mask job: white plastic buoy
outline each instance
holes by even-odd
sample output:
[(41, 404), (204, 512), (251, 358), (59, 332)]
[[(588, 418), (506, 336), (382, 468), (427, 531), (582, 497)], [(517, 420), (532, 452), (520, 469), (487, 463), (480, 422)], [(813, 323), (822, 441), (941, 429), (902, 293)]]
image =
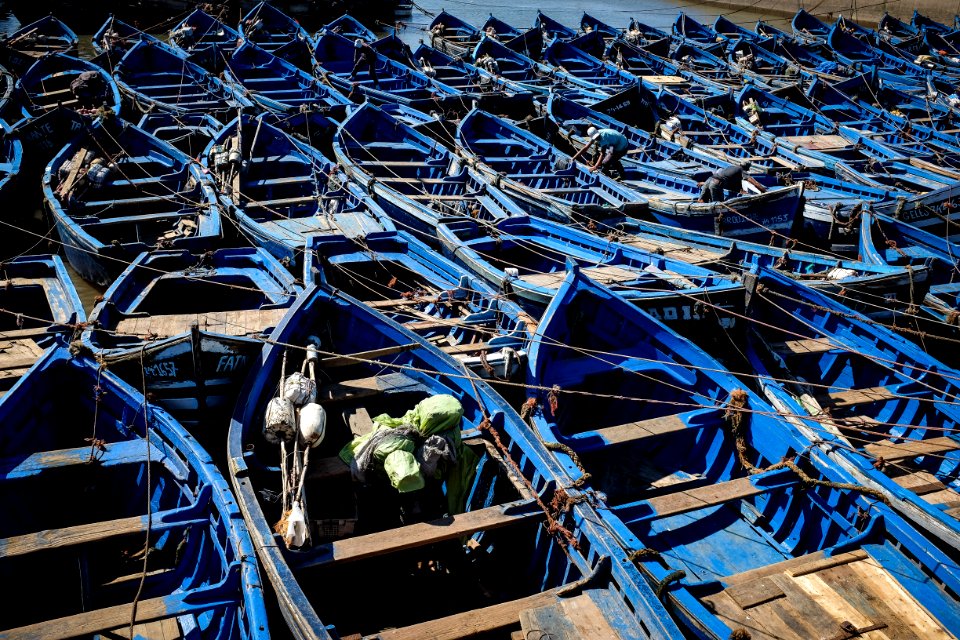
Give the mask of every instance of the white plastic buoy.
[(302, 547), (306, 541), (307, 527), (304, 513), (302, 509), (299, 501), (294, 501), (287, 520), (287, 529), (284, 538), (287, 547)]
[(274, 444), (292, 439), (296, 433), (296, 420), (294, 404), (288, 399), (277, 397), (270, 400), (265, 411), (263, 434), (267, 442)]
[(299, 416), (299, 427), (300, 435), (307, 448), (313, 448), (319, 445), (323, 441), (325, 434), (327, 418), (326, 412), (322, 406), (316, 403), (309, 403), (300, 409)]
[(300, 406), (316, 401), (316, 386), (315, 382), (306, 376), (299, 372), (294, 372), (288, 376), (284, 382), (284, 397), (295, 405)]

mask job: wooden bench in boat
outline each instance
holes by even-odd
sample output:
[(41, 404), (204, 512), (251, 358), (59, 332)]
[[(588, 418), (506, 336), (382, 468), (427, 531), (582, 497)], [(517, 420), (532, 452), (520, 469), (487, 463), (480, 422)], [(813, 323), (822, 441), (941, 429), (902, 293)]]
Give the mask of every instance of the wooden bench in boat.
[[(600, 283), (606, 285), (637, 280), (643, 276), (640, 272), (613, 265), (603, 265), (585, 268), (581, 272)], [(566, 272), (562, 270), (557, 272), (545, 273), (536, 273), (520, 276), (519, 280), (533, 286), (549, 288), (556, 288), (560, 286), (566, 276)]]
[(523, 639), (543, 637), (552, 640), (625, 640), (612, 627), (595, 600), (587, 593), (573, 597), (557, 599), (549, 605), (528, 609), (520, 613), (521, 635)]
[(862, 389), (853, 389), (837, 392), (820, 392), (816, 394), (818, 400), (822, 405), (827, 404), (833, 407), (842, 408), (848, 406), (859, 404), (864, 404), (886, 400), (896, 397), (896, 393), (885, 387), (873, 387)]
[(413, 524), (375, 533), (348, 538), (317, 546), (299, 556), (291, 556), (290, 562), (295, 571), (337, 563), (357, 561), (446, 541), (481, 531), (491, 530), (526, 520), (544, 518), (544, 513), (534, 501), (522, 500), (516, 502), (468, 512), (427, 522)]
[(323, 404), (353, 401), (385, 393), (396, 393), (410, 391), (429, 391), (426, 387), (416, 380), (400, 372), (352, 380), (341, 381), (320, 385), (317, 392), (317, 402)]
[[(135, 533), (146, 532), (148, 524), (146, 516), (133, 516), (131, 517), (48, 530), (16, 536), (0, 540), (0, 558), (6, 558), (38, 552), (46, 550), (84, 544)], [(182, 528), (197, 524), (204, 524), (208, 520), (202, 519), (167, 522), (164, 518), (179, 510), (153, 513), (150, 529), (155, 533), (175, 528)]]
[(116, 333), (145, 336), (152, 335), (169, 337), (189, 332), (194, 324), (201, 330), (231, 336), (239, 336), (262, 333), (264, 329), (276, 326), (288, 310), (284, 308), (260, 309), (189, 314), (172, 314), (127, 318), (119, 322), (116, 327)]
[(884, 640), (898, 638), (913, 640), (954, 637), (905, 590), (888, 570), (861, 549), (828, 557), (822, 552), (793, 558), (724, 578), (727, 589), (704, 598), (723, 622), (733, 629), (742, 628), (748, 630), (754, 640), (805, 640), (812, 638)]
[(774, 352), (785, 355), (819, 354), (839, 349), (843, 349), (844, 347), (831, 343), (828, 339), (798, 339), (775, 343), (770, 343), (770, 347)]
[[(17, 638), (21, 640), (65, 640), (78, 637), (85, 637), (113, 631), (108, 637), (128, 637), (129, 626), (133, 612), (133, 603), (125, 603), (49, 620), (13, 629), (0, 630), (0, 638)], [(221, 586), (218, 585), (141, 600), (137, 603), (134, 635), (144, 630), (170, 632), (179, 628), (175, 620), (177, 616), (217, 609), (234, 600), (235, 596), (229, 593), (223, 595)], [(149, 623), (161, 620), (172, 622), (159, 629)], [(164, 636), (142, 636), (157, 640), (170, 640)]]
[(558, 588), (522, 598), (400, 628), (387, 630), (365, 637), (364, 640), (420, 640), (427, 638), (434, 640), (457, 640), (474, 637), (516, 625), (524, 611), (552, 605), (558, 600), (558, 595), (562, 588)]
[(945, 436), (918, 440), (909, 440), (898, 442), (887, 440), (866, 445), (863, 448), (867, 453), (877, 458), (881, 457), (888, 462), (908, 459), (925, 455), (939, 454), (960, 449), (960, 441)]
[(631, 237), (620, 240), (624, 244), (635, 247), (651, 252), (661, 252), (664, 256), (686, 262), (690, 264), (699, 264), (718, 260), (723, 256), (723, 252), (717, 252), (690, 247), (676, 243), (664, 242), (636, 237)]
[(767, 492), (770, 488), (754, 484), (751, 477), (744, 477), (728, 481), (689, 489), (661, 496), (651, 498), (645, 502), (654, 510), (656, 518), (665, 518), (755, 496)]

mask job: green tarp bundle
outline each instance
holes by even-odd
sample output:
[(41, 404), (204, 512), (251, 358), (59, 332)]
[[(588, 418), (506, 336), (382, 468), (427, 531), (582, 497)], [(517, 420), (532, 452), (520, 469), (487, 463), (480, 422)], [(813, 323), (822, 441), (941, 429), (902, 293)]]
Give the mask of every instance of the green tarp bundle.
[[(473, 452), (463, 445), (460, 438), (460, 425), (463, 415), (463, 406), (454, 396), (443, 394), (424, 399), (399, 419), (383, 414), (372, 419), (376, 426), (372, 433), (356, 438), (345, 446), (339, 454), (342, 460), (356, 470), (358, 457), (366, 458), (371, 453), (362, 451), (365, 445), (375, 439), (375, 447), (372, 453), (373, 463), (383, 469), (391, 485), (401, 493), (411, 492), (424, 488), (426, 481), (416, 454), (417, 447), (429, 436), (440, 435), (448, 438), (456, 455), (456, 462), (446, 470), (448, 508), (451, 514), (463, 512), (465, 499), (476, 469), (476, 457)], [(438, 468), (433, 476), (439, 480), (442, 469)]]

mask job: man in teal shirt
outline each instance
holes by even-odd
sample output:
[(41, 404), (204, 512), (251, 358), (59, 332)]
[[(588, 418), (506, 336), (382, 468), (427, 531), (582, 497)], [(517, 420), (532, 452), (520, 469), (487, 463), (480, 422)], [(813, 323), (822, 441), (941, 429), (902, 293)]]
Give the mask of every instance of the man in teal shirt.
[(590, 127), (587, 132), (590, 138), (589, 142), (585, 145), (573, 156), (572, 160), (575, 161), (596, 143), (599, 149), (596, 160), (590, 168), (593, 172), (603, 169), (605, 173), (609, 173), (611, 169), (615, 169), (622, 174), (623, 168), (619, 160), (625, 156), (629, 148), (629, 141), (624, 135), (617, 131), (609, 128), (598, 129), (594, 127)]

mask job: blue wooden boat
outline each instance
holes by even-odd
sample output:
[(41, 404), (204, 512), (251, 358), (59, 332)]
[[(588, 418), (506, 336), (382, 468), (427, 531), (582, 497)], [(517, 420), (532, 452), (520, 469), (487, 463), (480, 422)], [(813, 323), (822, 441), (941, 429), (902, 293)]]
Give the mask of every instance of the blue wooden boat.
[(137, 42), (144, 40), (159, 44), (160, 40), (154, 36), (115, 17), (111, 14), (92, 37), (91, 43), (94, 53), (98, 55), (107, 54), (118, 59)]
[(224, 68), (225, 64), (242, 39), (237, 31), (220, 20), (197, 8), (169, 31), (168, 42), (173, 48), (190, 56), (210, 71), (217, 72)]
[(755, 31), (752, 31), (734, 22), (722, 14), (717, 16), (712, 26), (712, 30), (718, 34), (730, 40), (738, 38), (757, 42), (765, 37), (761, 34)]
[(474, 49), (480, 40), (482, 35), (479, 29), (475, 26), (443, 10), (431, 21), (427, 29), (430, 36), (430, 45), (453, 56), (465, 57), (470, 51)]
[(177, 248), (200, 252), (208, 249), (221, 238), (221, 223), (217, 197), (199, 165), (172, 146), (127, 123), (98, 120), (57, 154), (47, 166), (43, 180), (45, 205), (55, 223), (70, 264), (83, 278), (105, 288), (136, 255), (154, 248)]
[(355, 78), (351, 76), (355, 52), (354, 42), (334, 33), (327, 32), (320, 34), (316, 42), (314, 55), (318, 65), (317, 71), (324, 82), (328, 82), (358, 103), (368, 99), (376, 103), (398, 102), (414, 107), (434, 105), (435, 100), (458, 95), (458, 91), (377, 52), (377, 73), (379, 82), (375, 84), (366, 69), (359, 71)]
[(911, 18), (911, 25), (919, 29), (929, 31), (940, 33), (948, 33), (953, 32), (956, 28), (934, 20), (922, 14), (915, 9)]
[(0, 317), (0, 339), (4, 345), (0, 356), (0, 398), (4, 395), (33, 365), (47, 347), (54, 343), (53, 337), (61, 334), (69, 338), (73, 336), (79, 324), (86, 322), (86, 314), (76, 290), (60, 258), (54, 255), (31, 255), (15, 257), (4, 262), (0, 271), (0, 308), (4, 309)]
[(887, 12), (885, 12), (878, 22), (877, 33), (880, 39), (895, 42), (914, 38), (919, 34), (920, 30), (913, 25), (905, 22)]
[(221, 249), (200, 255), (184, 251), (156, 251), (139, 255), (113, 283), (90, 315), (90, 327), (81, 340), (110, 370), (131, 384), (145, 385), (151, 399), (189, 427), (201, 430), (205, 444), (213, 444), (219, 436), (214, 426), (216, 418), (224, 418), (233, 408), (240, 387), (263, 345), (262, 339), (276, 326), (302, 289), (280, 263), (262, 249)]
[[(626, 36), (628, 29), (619, 29), (611, 25), (601, 21), (590, 15), (584, 12), (580, 22), (580, 30), (585, 34), (597, 31), (607, 43), (618, 38)], [(637, 36), (638, 40), (646, 36), (644, 33), (640, 32)]]
[[(589, 88), (602, 91), (606, 93), (616, 93), (636, 85), (639, 80), (631, 73), (623, 70), (611, 64), (600, 60), (590, 55), (572, 43), (558, 38), (551, 43), (543, 52), (543, 61), (558, 69), (562, 69), (562, 73), (575, 77)], [(595, 31), (594, 37), (599, 38)]]
[(9, 124), (0, 118), (0, 193), (11, 190), (20, 173), (23, 160), (23, 142), (20, 136), (14, 134)]
[[(73, 356), (65, 345), (48, 350), (33, 369), (0, 401), (0, 418), (5, 426), (1, 440), (3, 512), (22, 515), (3, 519), (4, 575), (19, 586), (7, 593), (2, 626), (3, 637), (57, 637), (80, 631), (102, 637), (126, 633), (141, 637), (196, 637), (229, 640), (267, 640), (269, 636), (266, 608), (252, 542), (230, 488), (209, 456), (169, 414), (147, 403), (142, 394), (91, 359)], [(40, 592), (50, 599), (42, 602), (36, 597)]]
[(871, 68), (881, 69), (907, 77), (922, 79), (928, 75), (929, 70), (917, 64), (872, 46), (841, 28), (833, 27), (826, 42), (831, 48), (837, 60), (856, 69), (861, 69), (865, 71)]
[(342, 234), (352, 238), (362, 238), (371, 232), (394, 228), (386, 215), (359, 186), (353, 183), (316, 149), (295, 139), (266, 120), (244, 114), (223, 127), (213, 139), (204, 154), (203, 164), (214, 178), (226, 207), (230, 210), (244, 236), (293, 268), (302, 266), (304, 246), (311, 236), (326, 234)]
[(478, 99), (482, 101), (491, 94), (508, 94), (513, 95), (530, 92), (529, 87), (514, 82), (499, 74), (477, 66), (458, 57), (454, 57), (426, 44), (421, 44), (412, 54), (412, 60), (415, 68), (445, 85), (453, 88), (472, 99)]
[(155, 109), (179, 115), (190, 113), (204, 113), (216, 116), (252, 105), (251, 101), (222, 82), (218, 78), (163, 44), (140, 41), (127, 51), (113, 69), (113, 74), (121, 90), (134, 110), (144, 111)]
[(264, 0), (255, 6), (241, 19), (238, 29), (238, 33), (246, 42), (250, 42), (267, 51), (274, 53), (285, 45), (296, 40), (307, 42), (311, 42), (311, 36), (296, 20)]
[(719, 95), (695, 101), (668, 91), (660, 91), (657, 96), (657, 106), (661, 114), (660, 120), (655, 129), (661, 137), (704, 155), (708, 155), (729, 163), (749, 160), (755, 168), (753, 172), (771, 172), (783, 170), (823, 169), (823, 162), (784, 149), (769, 137), (760, 135), (759, 131), (740, 125), (731, 116), (736, 112), (736, 106), (729, 95)]
[(355, 181), (367, 188), (401, 229), (414, 233), (422, 241), (436, 245), (436, 223), (443, 217), (476, 215), (489, 220), (523, 214), (517, 205), (498, 188), (492, 187), (474, 170), (467, 167), (461, 158), (423, 133), (399, 121), (378, 107), (366, 104), (354, 111), (344, 122), (337, 133), (333, 146), (336, 159)]
[(345, 113), (347, 105), (353, 104), (337, 90), (279, 57), (249, 42), (244, 42), (235, 50), (223, 75), (226, 83), (242, 86), (247, 96), (263, 108), (280, 113), (295, 112), (306, 106), (312, 109), (326, 109), (339, 113)]
[(892, 310), (902, 311), (923, 301), (925, 293), (935, 280), (932, 268), (920, 260), (907, 269), (905, 264), (885, 264), (868, 258), (850, 259), (750, 242), (637, 220), (620, 224), (619, 234), (611, 235), (619, 243), (720, 272), (742, 277), (744, 273), (762, 266), (769, 268), (814, 288), (833, 294), (843, 294), (851, 299), (874, 305), (875, 315), (886, 316)]
[(731, 37), (728, 44), (727, 61), (733, 68), (741, 71), (745, 77), (754, 78), (758, 81), (773, 87), (787, 86), (798, 82), (805, 85), (812, 81), (812, 77), (789, 61), (760, 46), (755, 40), (749, 38)]
[(36, 21), (20, 27), (20, 29), (0, 40), (0, 62), (17, 74), (22, 74), (38, 59), (49, 53), (61, 53), (77, 57), (79, 49), (79, 38), (68, 26), (52, 15), (48, 15)]
[[(469, 632), (500, 635), (542, 632), (559, 624), (601, 637), (675, 637), (679, 633), (627, 558), (627, 552), (609, 543), (586, 504), (577, 504), (549, 530), (541, 526), (543, 511), (557, 489), (552, 472), (556, 467), (512, 409), (482, 381), (468, 378), (456, 362), (421, 338), (343, 294), (318, 287), (307, 291), (272, 335), (256, 374), (251, 376), (231, 425), (228, 448), (238, 500), (290, 631), (295, 639), (375, 635), (385, 638), (454, 637)], [(411, 473), (411, 486), (424, 488), (399, 494), (380, 471), (364, 472), (364, 482), (352, 481), (350, 467), (336, 454), (356, 438), (378, 428), (370, 416), (399, 416), (409, 409), (453, 402), (437, 395), (454, 396), (462, 409), (452, 423), (448, 440), (458, 453), (456, 467), (444, 463), (436, 475)], [(308, 366), (297, 346), (317, 343), (322, 380), (316, 398), (327, 414), (325, 436), (308, 461), (303, 490), (276, 498), (286, 480), (277, 451), (294, 449), (293, 441), (280, 447), (264, 439), (262, 428), (264, 411), (285, 371)], [(305, 512), (309, 542), (289, 548), (274, 535), (274, 525), (295, 504)], [(592, 615), (584, 620), (578, 612), (554, 608), (584, 595)], [(357, 610), (357, 597), (369, 598), (378, 606)], [(575, 500), (580, 495), (574, 487), (564, 489)], [(594, 627), (577, 627), (592, 619)], [(553, 622), (540, 619), (552, 612)], [(439, 563), (443, 570), (427, 569)]]
[(796, 39), (785, 31), (774, 26), (766, 21), (758, 20), (754, 28), (757, 34), (765, 38), (780, 38), (780, 39), (792, 41)]
[(356, 19), (348, 14), (344, 14), (338, 18), (324, 25), (318, 32), (315, 39), (324, 32), (329, 32), (338, 34), (352, 41), (359, 38), (371, 43), (376, 41), (377, 37), (375, 33)]
[[(473, 50), (471, 56), (475, 66), (483, 67), (488, 57), (496, 62), (499, 77), (519, 85), (528, 90), (543, 94), (549, 93), (553, 89), (568, 90), (573, 87), (581, 89), (589, 89), (590, 85), (539, 62), (526, 53), (515, 51), (493, 38), (483, 37)], [(539, 58), (539, 48), (534, 54)], [(597, 96), (606, 96), (598, 93)]]
[(463, 219), (441, 221), (437, 227), (444, 254), (495, 285), (499, 285), (504, 295), (513, 294), (522, 299), (533, 309), (541, 310), (553, 299), (564, 280), (567, 261), (579, 265), (585, 274), (609, 286), (611, 290), (658, 318), (672, 324), (688, 324), (706, 319), (714, 321), (727, 310), (737, 313), (742, 300), (742, 287), (736, 280), (704, 267), (673, 259), (628, 244), (608, 240), (557, 223), (521, 216), (492, 222)]
[[(896, 218), (866, 210), (861, 218), (859, 252), (865, 261), (880, 265), (892, 265), (913, 269), (920, 265), (929, 269), (929, 292), (918, 308), (919, 312), (913, 324), (920, 324), (925, 334), (916, 340), (923, 348), (925, 340), (937, 345), (937, 337), (945, 337), (952, 341), (957, 337), (956, 309), (960, 292), (960, 279), (958, 275), (960, 256), (960, 246), (946, 237), (932, 234)], [(937, 357), (955, 368), (960, 362), (947, 349), (937, 352)], [(914, 337), (909, 332), (906, 337)]]
[(486, 37), (493, 38), (502, 41), (508, 41), (519, 36), (523, 33), (520, 29), (498, 18), (491, 14), (485, 22), (481, 25), (480, 29)]
[(832, 27), (801, 8), (797, 12), (791, 20), (791, 25), (794, 37), (801, 41), (813, 41), (826, 42)]
[(96, 116), (98, 109), (111, 109), (115, 115), (121, 114), (121, 98), (118, 86), (107, 71), (91, 62), (63, 54), (51, 53), (37, 60), (16, 83), (15, 96), (24, 118), (36, 117), (59, 106), (68, 107), (90, 116)]
[[(831, 636), (850, 615), (857, 630), (875, 623), (902, 630), (919, 620), (943, 634), (956, 632), (959, 622), (954, 586), (960, 577), (956, 562), (884, 503), (890, 494), (860, 484), (713, 358), (665, 326), (574, 270), (548, 309), (531, 350), (528, 382), (537, 390), (533, 426), (556, 452), (570, 479), (579, 478), (606, 497), (600, 519), (621, 546), (634, 550), (639, 567), (688, 635), (703, 638), (767, 637), (800, 640)], [(868, 623), (861, 620), (862, 602), (872, 602)]]
[(458, 142), (477, 170), (496, 186), (504, 188), (527, 212), (562, 221), (580, 221), (638, 215), (647, 210), (647, 203), (640, 194), (604, 175), (592, 173), (585, 165), (570, 162), (570, 158), (539, 137), (503, 119), (475, 109), (462, 119), (457, 131)]
[(741, 89), (747, 81), (762, 86), (768, 86), (767, 81), (755, 72), (730, 63), (724, 56), (723, 51), (711, 52), (685, 41), (675, 46), (664, 40), (650, 44), (643, 48), (648, 57), (656, 57), (676, 65), (682, 74), (706, 86), (721, 87), (725, 92)]
[(198, 159), (202, 157), (205, 150), (215, 135), (223, 128), (223, 124), (208, 114), (194, 113), (177, 116), (169, 113), (159, 112), (152, 112), (143, 115), (137, 126), (149, 134), (173, 146), (190, 158)]
[(728, 44), (726, 36), (703, 24), (681, 11), (671, 26), (673, 35), (680, 40), (694, 45), (710, 52), (722, 53)]
[[(835, 60), (831, 49), (825, 43), (807, 42), (800, 42), (786, 35), (781, 36), (769, 35), (771, 36), (757, 41), (757, 45), (782, 58), (805, 72), (829, 79), (837, 80), (856, 74), (854, 70)], [(770, 31), (771, 27), (762, 27)]]
[[(632, 146), (622, 161), (629, 165), (636, 163), (659, 172), (686, 176), (695, 181), (704, 181), (713, 173), (729, 164), (709, 155), (687, 150), (677, 144), (656, 136), (638, 127), (629, 126), (608, 115), (568, 99), (559, 94), (551, 93), (544, 110), (547, 121), (554, 127), (550, 131), (567, 141), (569, 149), (578, 150), (591, 141), (586, 131), (591, 127), (611, 129), (622, 133)], [(655, 99), (651, 94), (650, 99), (653, 103)]]
[(577, 30), (549, 17), (538, 9), (534, 24), (534, 28), (544, 34), (544, 40), (547, 44), (556, 39), (563, 40), (571, 40), (579, 35)]
[[(934, 542), (960, 549), (960, 523), (953, 508), (958, 490), (954, 471), (960, 450), (960, 443), (953, 434), (958, 417), (955, 405), (958, 373), (890, 330), (871, 324), (861, 315), (817, 292), (806, 290), (763, 271), (757, 283), (766, 289), (752, 297), (748, 313), (762, 322), (773, 322), (749, 338), (748, 354), (761, 377), (764, 389), (778, 410), (797, 415), (809, 414), (817, 418), (809, 432), (823, 439), (864, 476), (905, 496), (893, 505), (934, 534)], [(924, 487), (916, 481), (924, 478)]]
[[(671, 92), (697, 100), (705, 99), (720, 94), (729, 93), (729, 88), (683, 68), (680, 62), (668, 58), (660, 54), (668, 54), (669, 41), (654, 41), (642, 47), (634, 45), (625, 39), (615, 41), (610, 44), (607, 56), (618, 68), (638, 77), (643, 85), (655, 89), (662, 88)], [(652, 49), (658, 53), (652, 53), (649, 49)]]
[(507, 379), (515, 377), (524, 367), (528, 342), (536, 326), (536, 321), (515, 302), (496, 288), (441, 255), (406, 231), (371, 232), (360, 242), (353, 238), (333, 234), (309, 238), (304, 265), (304, 281), (306, 285), (319, 284), (350, 296), (431, 342), (484, 378)]

